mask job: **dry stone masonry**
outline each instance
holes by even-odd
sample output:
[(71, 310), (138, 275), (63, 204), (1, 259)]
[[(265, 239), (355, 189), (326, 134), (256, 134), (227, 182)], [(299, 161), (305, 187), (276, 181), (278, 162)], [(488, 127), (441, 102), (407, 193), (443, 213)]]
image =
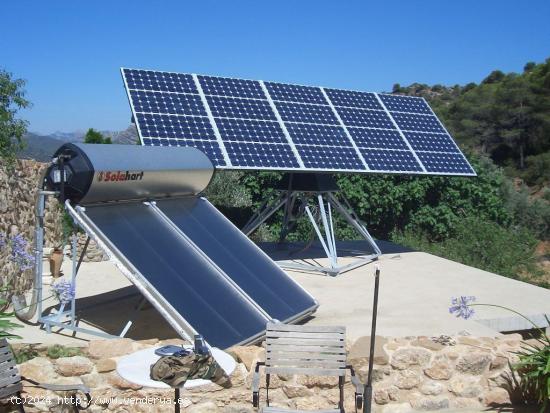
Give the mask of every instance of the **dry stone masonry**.
[[(388, 338), (378, 337), (375, 356), (374, 377), (374, 412), (383, 413), (467, 408), (480, 410), (486, 406), (508, 405), (515, 398), (514, 391), (509, 386), (511, 375), (508, 362), (517, 362), (514, 351), (518, 350), (522, 341), (518, 334), (493, 338), (458, 337), (445, 339), (425, 337)], [(21, 373), (35, 380), (52, 383), (83, 383), (91, 388), (94, 403), (89, 412), (173, 412), (172, 391), (146, 388), (127, 382), (116, 374), (116, 361), (122, 356), (148, 347), (182, 342), (174, 340), (160, 342), (156, 340), (134, 341), (127, 339), (91, 341), (82, 351), (82, 355), (51, 360), (43, 356), (35, 358), (20, 365)], [(254, 413), (251, 403), (251, 381), (255, 363), (265, 357), (264, 348), (256, 346), (239, 346), (229, 351), (237, 361), (237, 367), (231, 378), (234, 387), (226, 390), (214, 384), (182, 391), (183, 411), (189, 413)], [(309, 410), (333, 407), (338, 402), (338, 391), (336, 378), (292, 376), (274, 376), (271, 381), (270, 397), (272, 404), (288, 408)], [(349, 344), (349, 361), (355, 368), (360, 378), (364, 381), (367, 374), (369, 337), (363, 337)], [(66, 406), (38, 404), (27, 409), (31, 412), (50, 412), (70, 411)], [(353, 400), (354, 390), (347, 376), (346, 387), (346, 411), (354, 411)], [(31, 397), (50, 396), (53, 400), (57, 394), (29, 387), (24, 389)], [(265, 392), (261, 392), (261, 400), (265, 403)]]

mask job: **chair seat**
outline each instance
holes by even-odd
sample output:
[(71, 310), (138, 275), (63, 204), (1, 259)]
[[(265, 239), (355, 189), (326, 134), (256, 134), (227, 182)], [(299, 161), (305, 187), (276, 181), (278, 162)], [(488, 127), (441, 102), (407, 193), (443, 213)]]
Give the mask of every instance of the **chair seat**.
[(331, 409), (311, 410), (296, 410), (288, 409), (277, 407), (264, 407), (259, 411), (262, 413), (340, 413), (342, 412), (338, 409)]

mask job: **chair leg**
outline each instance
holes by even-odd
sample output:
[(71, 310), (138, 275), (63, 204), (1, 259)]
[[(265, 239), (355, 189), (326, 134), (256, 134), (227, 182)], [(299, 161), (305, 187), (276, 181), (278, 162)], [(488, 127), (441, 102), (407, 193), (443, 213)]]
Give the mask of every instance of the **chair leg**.
[(345, 378), (344, 376), (340, 376), (339, 379), (339, 391), (340, 395), (339, 408), (341, 412), (341, 413), (345, 413), (344, 408), (344, 390)]
[(19, 403), (17, 403), (17, 407), (19, 412), (21, 413), (25, 413), (25, 410), (23, 404), (23, 398), (21, 392), (17, 392), (16, 394), (19, 399)]

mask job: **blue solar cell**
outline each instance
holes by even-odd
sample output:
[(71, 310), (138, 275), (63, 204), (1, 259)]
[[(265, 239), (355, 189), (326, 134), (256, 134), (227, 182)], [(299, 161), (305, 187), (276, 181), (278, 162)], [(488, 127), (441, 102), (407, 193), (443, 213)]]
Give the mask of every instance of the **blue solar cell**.
[(454, 152), (461, 153), (448, 134), (413, 132), (404, 132), (404, 134), (414, 150), (421, 151), (448, 152)]
[(208, 95), (227, 96), (248, 98), (267, 99), (258, 81), (227, 78), (220, 77), (202, 76), (199, 75), (198, 78), (204, 93)]
[(433, 132), (436, 133), (445, 133), (445, 130), (443, 129), (435, 116), (423, 115), (409, 114), (392, 112), (392, 116), (396, 122), (400, 129), (407, 131)]
[(265, 82), (265, 85), (272, 99), (282, 101), (304, 103), (313, 103), (326, 105), (327, 101), (322, 93), (320, 88), (316, 87), (293, 85), (269, 82)]
[(337, 110), (342, 120), (346, 126), (357, 126), (373, 128), (392, 129), (396, 129), (388, 115), (383, 111), (350, 108), (340, 107), (336, 107)]
[(338, 147), (320, 146), (296, 145), (297, 150), (304, 163), (305, 167), (317, 169), (328, 169), (355, 170), (364, 171), (365, 168), (355, 149), (351, 147)]
[(262, 100), (235, 98), (227, 97), (207, 96), (207, 100), (213, 116), (218, 117), (269, 120), (276, 120), (276, 117), (272, 109), (267, 100)]
[(358, 146), (369, 148), (392, 149), (408, 149), (406, 143), (401, 136), (399, 132), (394, 130), (372, 129), (356, 127), (348, 127), (349, 132)]
[(418, 157), (422, 162), (428, 172), (437, 173), (466, 174), (473, 174), (473, 171), (461, 153), (422, 152), (417, 152)]
[(286, 123), (287, 130), (295, 143), (298, 144), (323, 145), (334, 146), (350, 146), (350, 142), (343, 128), (339, 126), (318, 125), (310, 124), (289, 123)]
[(156, 113), (175, 114), (180, 114), (200, 116), (207, 116), (207, 115), (199, 95), (175, 93), (167, 93), (148, 91), (131, 90), (130, 94), (136, 112)]
[(275, 102), (278, 111), (284, 121), (307, 123), (311, 123), (331, 125), (337, 125), (339, 122), (329, 106), (315, 105), (297, 103), (279, 102)]
[(332, 102), (334, 106), (343, 106), (348, 107), (370, 109), (383, 110), (374, 93), (351, 91), (336, 89), (325, 89), (325, 91)]
[(215, 140), (216, 138), (212, 127), (208, 119), (203, 117), (180, 116), (174, 115), (146, 114), (136, 113), (136, 118), (142, 137), (169, 138), (208, 140)]
[(413, 113), (428, 114), (432, 114), (431, 110), (423, 98), (417, 97), (397, 95), (379, 94), (379, 96), (386, 107), (390, 111), (404, 112)]
[[(213, 159), (215, 166), (284, 169), (306, 169), (365, 171), (360, 155), (354, 152), (355, 145), (364, 154), (371, 171), (387, 172), (425, 172), (415, 153), (431, 153), (429, 173), (439, 174), (453, 173), (475, 175), (462, 158), (436, 158), (436, 151), (450, 155), (462, 154), (423, 98), (373, 93), (265, 82), (263, 87), (260, 81), (235, 79), (198, 75), (198, 80), (206, 97), (206, 103), (201, 100), (192, 75), (127, 69), (122, 70), (127, 83), (134, 116), (139, 127), (143, 144), (155, 145), (180, 145), (182, 139), (199, 148), (198, 142), (204, 142), (204, 150)], [(222, 155), (225, 145), (231, 160), (225, 165)], [(224, 144), (219, 149), (216, 137), (216, 128)], [(293, 145), (299, 148), (299, 154), (291, 150)], [(334, 154), (332, 161), (327, 158)]]
[(299, 164), (289, 145), (281, 144), (248, 143), (240, 142), (225, 142), (225, 146), (231, 162), (235, 166), (247, 167), (288, 168), (298, 168)]
[(248, 142), (287, 143), (284, 132), (278, 122), (249, 120), (215, 118), (215, 121), (221, 136), (223, 140), (234, 141)]
[(370, 149), (360, 148), (360, 151), (370, 169), (376, 171), (401, 172), (422, 172), (422, 168), (415, 158), (412, 152), (408, 151), (396, 150)]
[(128, 69), (122, 69), (129, 89), (134, 89), (169, 92), (188, 93), (198, 93), (198, 91), (191, 75), (167, 72), (162, 72)]

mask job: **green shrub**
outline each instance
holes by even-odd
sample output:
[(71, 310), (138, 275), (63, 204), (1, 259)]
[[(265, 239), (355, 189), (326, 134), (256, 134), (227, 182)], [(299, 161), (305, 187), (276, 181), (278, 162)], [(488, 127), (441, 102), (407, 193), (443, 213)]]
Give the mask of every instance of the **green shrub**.
[(38, 351), (35, 348), (35, 344), (30, 344), (23, 347), (18, 350), (19, 351), (14, 351), (14, 353), (17, 364), (20, 364), (30, 360), (40, 355)]
[(470, 216), (462, 220), (455, 228), (455, 236), (439, 242), (433, 242), (425, 235), (413, 231), (397, 232), (393, 234), (392, 241), (402, 245), (436, 255), (491, 272), (513, 278), (519, 278), (521, 274), (527, 272), (532, 274), (536, 273), (534, 253), (537, 242), (536, 238), (530, 232), (523, 228), (503, 227), (495, 223), (476, 216)]
[(47, 353), (46, 351), (47, 356), (51, 359), (57, 359), (63, 357), (70, 357), (80, 355), (83, 353), (79, 348), (70, 347), (66, 347), (61, 345), (56, 344), (47, 348)]

